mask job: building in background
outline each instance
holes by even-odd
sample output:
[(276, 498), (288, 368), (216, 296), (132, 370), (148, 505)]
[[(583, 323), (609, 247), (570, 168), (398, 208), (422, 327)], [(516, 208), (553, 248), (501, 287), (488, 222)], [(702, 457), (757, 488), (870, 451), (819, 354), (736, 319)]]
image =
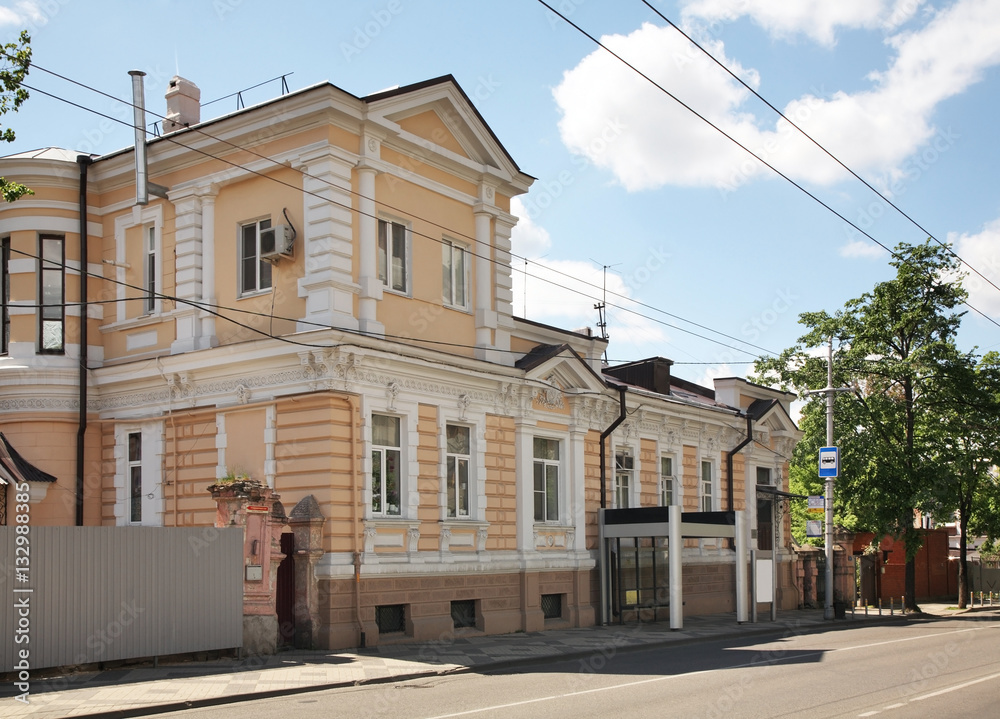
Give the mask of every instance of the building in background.
[[(31, 481), (33, 524), (210, 526), (217, 515), (208, 485), (248, 477), (274, 489), (289, 516), (312, 519), (318, 531), (289, 530), (285, 551), (296, 565), (292, 623), (310, 628), (300, 642), (335, 649), (397, 637), (436, 638), (457, 630), (493, 633), (594, 624), (598, 619), (597, 520), (601, 499), (600, 436), (619, 418), (622, 387), (628, 414), (609, 437), (604, 475), (607, 507), (681, 505), (685, 511), (747, 510), (756, 548), (767, 549), (777, 535), (783, 607), (796, 607), (788, 520), (777, 521), (767, 490), (787, 487), (787, 461), (799, 434), (788, 413), (791, 396), (738, 379), (716, 380), (713, 390), (670, 377), (670, 361), (657, 358), (610, 369), (600, 361), (607, 342), (585, 331), (568, 331), (512, 316), (510, 201), (532, 185), (450, 75), (361, 98), (324, 83), (212, 120), (200, 121), (197, 87), (176, 77), (167, 91), (168, 133), (147, 143), (149, 203), (137, 204), (135, 150), (90, 157), (54, 148), (0, 158), (0, 175), (26, 183), (36, 194), (0, 208), (3, 345), (0, 349), (0, 428), (10, 446), (52, 481)], [(689, 540), (684, 545), (687, 614), (734, 609), (733, 550), (723, 540)]]

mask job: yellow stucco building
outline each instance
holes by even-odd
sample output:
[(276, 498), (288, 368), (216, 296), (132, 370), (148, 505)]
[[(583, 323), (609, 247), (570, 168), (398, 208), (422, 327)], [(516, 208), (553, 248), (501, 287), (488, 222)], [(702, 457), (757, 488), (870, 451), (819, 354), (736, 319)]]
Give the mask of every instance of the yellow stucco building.
[[(311, 518), (317, 531), (295, 533), (296, 599), (294, 622), (309, 626), (304, 642), (321, 647), (344, 647), (394, 638), (436, 638), (453, 631), (505, 632), (592, 624), (599, 619), (597, 520), (603, 482), (607, 507), (679, 505), (686, 511), (746, 510), (754, 540), (772, 531), (756, 487), (782, 488), (798, 431), (788, 415), (791, 396), (735, 379), (718, 380), (710, 390), (670, 377), (667, 360), (653, 359), (616, 369), (602, 366), (603, 339), (513, 317), (510, 202), (534, 182), (511, 158), (451, 76), (361, 98), (324, 83), (209, 121), (200, 121), (196, 86), (176, 77), (167, 92), (169, 133), (148, 142), (149, 203), (137, 205), (134, 149), (92, 157), (53, 148), (0, 158), (0, 175), (28, 184), (35, 194), (0, 208), (3, 331), (0, 349), (0, 429), (10, 447), (56, 481), (32, 481), (33, 524), (211, 526), (216, 507), (206, 488), (220, 478), (246, 475), (274, 488), (287, 512)], [(733, 549), (723, 540), (687, 539), (684, 548), (686, 613), (733, 610)], [(786, 520), (777, 527), (782, 587), (794, 582)], [(608, 438), (605, 472), (600, 466), (600, 437), (619, 418), (622, 387), (628, 414)], [(619, 587), (616, 621), (640, 592)], [(750, 426), (755, 440), (730, 456)]]

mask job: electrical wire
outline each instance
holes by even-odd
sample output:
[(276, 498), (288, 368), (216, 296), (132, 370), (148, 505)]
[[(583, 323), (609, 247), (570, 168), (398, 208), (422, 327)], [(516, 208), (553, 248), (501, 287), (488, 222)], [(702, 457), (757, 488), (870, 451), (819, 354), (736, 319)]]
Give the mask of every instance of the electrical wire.
[(710, 59), (772, 110), (811, 143), (875, 194), (926, 236), (934, 241), (996, 290), (1000, 291), (998, 286), (955, 252), (948, 244), (941, 241), (908, 214), (832, 153), (742, 79), (660, 11), (647, 0), (639, 0)]
[[(582, 280), (577, 276), (531, 260), (545, 270), (621, 299), (750, 347), (766, 354), (773, 355), (777, 353), (744, 340), (616, 292), (607, 291), (595, 284)], [(243, 170), (329, 202), (346, 210), (377, 219), (377, 216), (366, 213), (359, 209), (322, 196), (226, 159), (187, 145), (168, 135), (159, 139), (170, 141), (179, 146), (221, 161)], [(411, 212), (405, 212), (381, 200), (381, 206), (435, 226), (475, 244), (485, 245), (488, 250), (493, 247), (488, 243)], [(754, 356), (745, 350), (733, 347), (682, 328), (644, 315), (619, 304), (607, 303), (611, 307), (718, 344), (722, 346)], [(211, 134), (199, 127), (189, 129), (209, 138), (272, 163), (286, 170), (286, 165), (255, 151)], [(35, 64), (31, 65), (36, 69), (133, 108), (135, 105), (105, 92)], [(131, 128), (136, 129), (131, 123), (105, 114), (58, 96), (25, 84), (26, 88)], [(582, 296), (590, 300), (598, 301), (596, 296), (588, 295), (581, 291), (528, 273), (526, 269), (518, 270), (511, 265), (512, 271), (522, 272), (526, 279), (530, 277), (553, 286)], [(311, 174), (300, 168), (293, 168), (303, 176), (365, 200), (359, 191), (343, 188), (325, 179)], [(443, 244), (443, 239), (417, 232), (410, 228), (412, 234)], [(510, 252), (512, 258), (527, 262), (528, 258)], [(483, 258), (495, 265), (500, 262), (486, 254)], [(166, 117), (147, 110), (149, 114), (162, 119)]]
[[(804, 194), (887, 252), (899, 262), (906, 264), (906, 259), (878, 240), (802, 185), (780, 170), (710, 120), (645, 73), (567, 17), (555, 9), (545, 0), (537, 0), (538, 2), (605, 51), (696, 117)], [(1000, 329), (999, 322), (966, 301), (964, 305)]]

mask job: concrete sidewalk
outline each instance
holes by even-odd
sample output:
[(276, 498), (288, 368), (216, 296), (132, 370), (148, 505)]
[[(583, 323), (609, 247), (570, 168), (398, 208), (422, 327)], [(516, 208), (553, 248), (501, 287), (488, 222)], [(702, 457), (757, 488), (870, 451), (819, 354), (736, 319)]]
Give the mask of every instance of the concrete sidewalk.
[[(61, 717), (136, 717), (190, 708), (326, 689), (397, 681), (456, 672), (497, 670), (514, 666), (564, 660), (595, 662), (594, 670), (612, 655), (654, 646), (679, 645), (696, 641), (800, 633), (889, 622), (946, 617), (960, 614), (945, 605), (922, 605), (925, 614), (906, 619), (899, 614), (848, 613), (846, 620), (824, 621), (822, 610), (781, 611), (777, 622), (763, 621), (756, 624), (736, 624), (734, 614), (684, 618), (684, 628), (673, 633), (666, 622), (557, 630), (494, 636), (469, 636), (432, 642), (381, 645), (373, 649), (346, 651), (290, 651), (266, 657), (229, 658), (158, 665), (143, 664), (97, 672), (82, 672), (31, 680), (30, 704), (14, 700), (15, 689), (9, 682), (0, 687), (0, 716), (13, 718), (54, 719)], [(997, 617), (997, 610), (987, 607), (983, 616)]]

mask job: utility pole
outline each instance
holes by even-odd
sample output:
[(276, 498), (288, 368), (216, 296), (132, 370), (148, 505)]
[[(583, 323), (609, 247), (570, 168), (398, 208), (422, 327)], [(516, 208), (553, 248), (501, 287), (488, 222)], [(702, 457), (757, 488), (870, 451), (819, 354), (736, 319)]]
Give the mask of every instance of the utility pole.
[[(834, 617), (833, 599), (834, 555), (833, 551), (834, 481), (834, 476), (826, 476), (825, 487), (825, 558), (826, 562), (825, 573), (825, 588), (824, 619), (831, 621)], [(826, 447), (833, 447), (834, 437), (834, 395), (839, 392), (854, 392), (853, 388), (844, 387), (838, 388), (833, 387), (833, 337), (830, 337), (827, 355), (827, 386), (820, 390), (807, 391), (806, 394), (826, 394)]]

